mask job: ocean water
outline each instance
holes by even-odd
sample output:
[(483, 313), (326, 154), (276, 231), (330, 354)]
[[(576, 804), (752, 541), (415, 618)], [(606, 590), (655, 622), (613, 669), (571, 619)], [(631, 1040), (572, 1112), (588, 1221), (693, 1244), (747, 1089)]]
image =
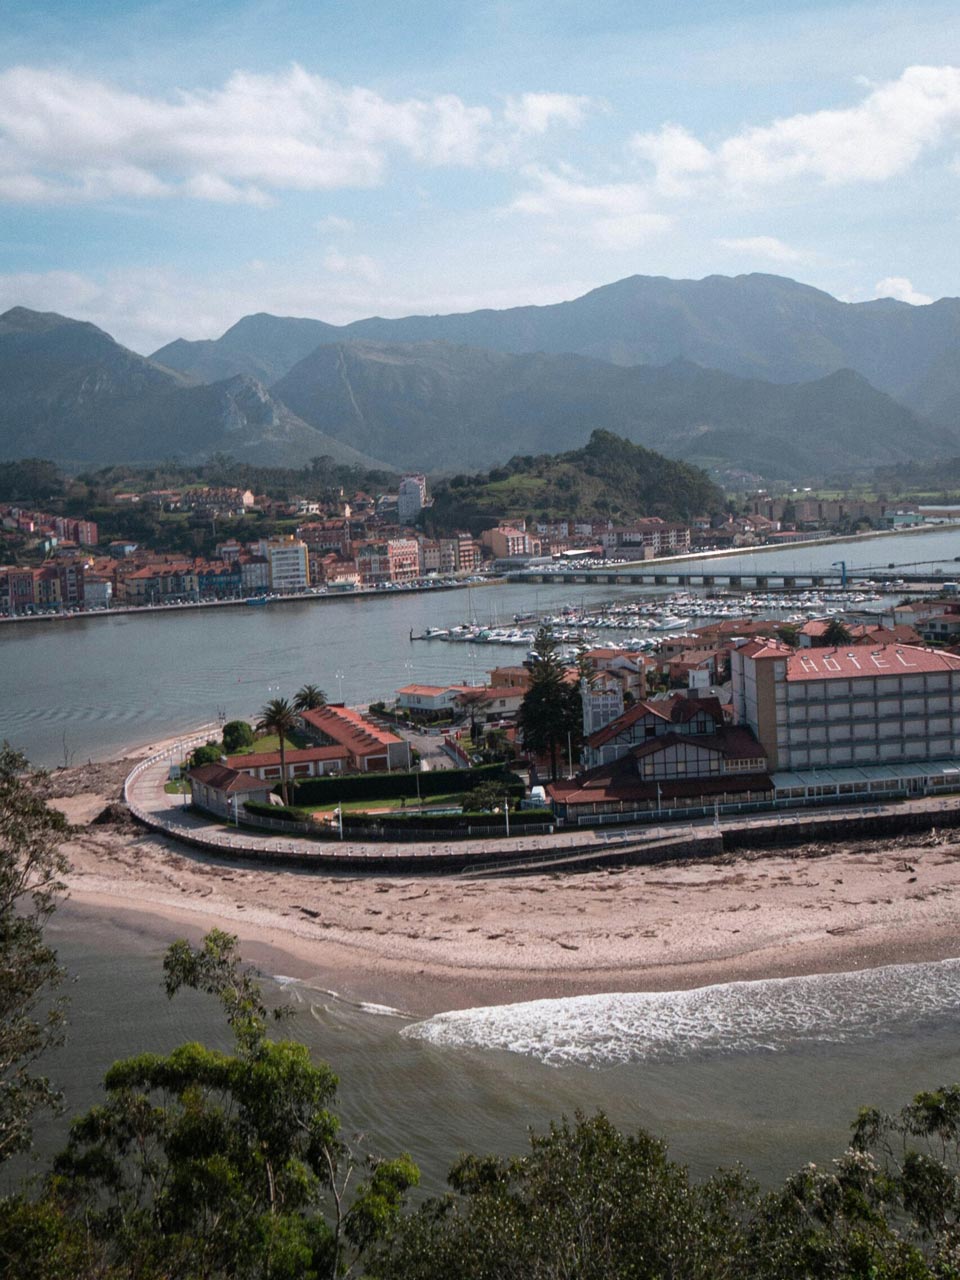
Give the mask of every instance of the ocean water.
[[(644, 1128), (666, 1139), (672, 1154), (701, 1176), (738, 1160), (768, 1184), (810, 1161), (825, 1162), (841, 1152), (860, 1105), (897, 1109), (921, 1089), (960, 1080), (960, 962), (949, 961), (820, 977), (719, 985), (690, 992), (601, 996), (506, 1005), (417, 1020), (386, 1007), (350, 1003), (310, 982), (276, 975), (266, 981), (270, 997), (295, 1009), (282, 1032), (306, 1042), (315, 1058), (329, 1062), (340, 1077), (339, 1108), (346, 1135), (360, 1134), (367, 1149), (388, 1155), (408, 1150), (420, 1164), (426, 1193), (442, 1191), (446, 1172), (461, 1151), (520, 1153), (530, 1127), (541, 1130), (563, 1115), (602, 1110), (624, 1129)], [(0, 1191), (63, 1144), (68, 1118), (100, 1099), (102, 1074), (116, 1058), (146, 1049), (166, 1051), (187, 1039), (227, 1047), (230, 1041), (213, 1000), (187, 993), (168, 1002), (160, 987), (163, 940), (154, 924), (143, 934), (132, 917), (96, 915), (69, 905), (55, 916), (49, 932), (71, 974), (68, 1042), (46, 1065), (67, 1094), (67, 1116), (38, 1126), (36, 1158), (1, 1172)]]
[(960, 960), (950, 960), (931, 964), (895, 965), (857, 972), (716, 984), (687, 991), (601, 994), (445, 1012), (406, 1027), (401, 1035), (443, 1047), (493, 1049), (531, 1056), (554, 1067), (666, 1062), (717, 1055), (779, 1052), (816, 1044), (844, 1044), (884, 1035), (893, 1026), (902, 1035), (942, 1017), (960, 1013)]

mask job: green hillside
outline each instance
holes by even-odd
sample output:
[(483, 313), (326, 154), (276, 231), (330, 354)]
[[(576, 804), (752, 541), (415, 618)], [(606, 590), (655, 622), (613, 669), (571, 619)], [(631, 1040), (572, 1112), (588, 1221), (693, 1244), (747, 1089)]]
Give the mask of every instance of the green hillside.
[(675, 461), (605, 431), (594, 431), (585, 448), (557, 455), (515, 456), (503, 467), (475, 476), (458, 475), (433, 487), (434, 505), (426, 514), (425, 527), (437, 534), (460, 528), (477, 533), (501, 521), (514, 519), (611, 518), (619, 523), (649, 515), (682, 520), (698, 513), (722, 510), (725, 494), (698, 468)]

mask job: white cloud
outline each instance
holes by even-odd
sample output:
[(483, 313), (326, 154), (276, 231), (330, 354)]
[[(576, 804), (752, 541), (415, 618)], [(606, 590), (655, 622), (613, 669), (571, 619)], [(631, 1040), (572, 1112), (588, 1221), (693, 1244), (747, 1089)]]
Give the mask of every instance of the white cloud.
[(18, 67), (0, 73), (0, 199), (24, 201), (80, 201), (122, 196), (153, 198), (178, 195), (208, 201), (263, 203), (280, 190), (317, 191), (378, 185), (391, 154), (402, 154), (423, 166), (477, 166), (503, 163), (504, 154), (523, 140), (543, 134), (555, 123), (579, 124), (586, 101), (564, 94), (525, 94), (513, 99), (497, 114), (485, 105), (470, 105), (454, 94), (391, 100), (365, 87), (345, 87), (295, 66), (282, 73), (268, 76), (236, 71), (220, 88), (181, 90), (167, 97), (147, 97), (65, 71)]
[(519, 134), (543, 135), (555, 122), (575, 127), (580, 125), (592, 101), (587, 96), (545, 92), (537, 93), (530, 92), (507, 98), (504, 114), (507, 123), (514, 126)]
[(633, 183), (589, 184), (571, 173), (542, 169), (529, 169), (528, 176), (534, 183), (508, 206), (507, 211), (549, 219), (558, 234), (564, 230), (589, 237), (603, 248), (622, 249), (634, 247), (667, 229), (671, 222), (666, 215), (651, 210), (648, 192), (642, 185)]
[(330, 248), (324, 256), (323, 263), (326, 270), (334, 274), (351, 276), (370, 283), (377, 283), (381, 277), (379, 268), (374, 260), (366, 254), (345, 255), (334, 248)]
[(750, 256), (763, 258), (780, 263), (799, 263), (809, 261), (815, 255), (793, 248), (774, 236), (754, 236), (756, 237), (720, 238), (716, 242), (720, 247)]
[(217, 338), (243, 315), (264, 311), (279, 315), (308, 316), (338, 324), (373, 315), (439, 314), (531, 304), (543, 305), (580, 296), (597, 282), (588, 278), (541, 282), (513, 279), (509, 270), (493, 280), (485, 263), (455, 291), (442, 270), (437, 279), (418, 278), (414, 285), (388, 285), (365, 278), (355, 259), (314, 262), (246, 262), (234, 269), (203, 274), (159, 269), (123, 268), (96, 277), (70, 272), (0, 274), (0, 313), (15, 305), (55, 312), (99, 325), (121, 343), (147, 354), (176, 338)]
[(631, 139), (631, 147), (639, 157), (649, 162), (654, 168), (654, 182), (658, 191), (667, 196), (683, 195), (687, 190), (690, 178), (708, 173), (714, 166), (714, 159), (707, 147), (681, 126), (667, 123), (658, 133), (638, 134)]
[(316, 230), (322, 234), (326, 234), (332, 232), (348, 234), (355, 230), (355, 223), (350, 219), (336, 215), (328, 215), (314, 223)]
[(891, 298), (914, 305), (926, 305), (932, 302), (933, 298), (917, 291), (910, 280), (904, 277), (886, 277), (875, 284), (874, 289), (874, 296), (880, 298)]
[(808, 179), (830, 184), (885, 180), (906, 172), (923, 154), (960, 134), (960, 68), (916, 66), (907, 68), (898, 79), (873, 87), (856, 106), (794, 115), (765, 126), (747, 128), (710, 148), (678, 126), (669, 125), (655, 133), (636, 134), (630, 141), (634, 153), (654, 166), (654, 183), (666, 194), (680, 194), (705, 178), (727, 187), (749, 187)]

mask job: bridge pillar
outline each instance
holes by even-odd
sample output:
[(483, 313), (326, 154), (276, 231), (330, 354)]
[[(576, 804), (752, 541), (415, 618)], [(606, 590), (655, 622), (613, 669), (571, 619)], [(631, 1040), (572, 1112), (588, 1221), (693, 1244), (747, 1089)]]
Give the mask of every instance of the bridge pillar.
[(756, 575), (756, 585), (757, 589), (767, 589), (769, 584), (769, 578), (765, 575)]
[(795, 587), (796, 583), (795, 577), (785, 575), (783, 578), (783, 586), (785, 589)]
[(702, 584), (704, 587), (713, 586), (715, 582), (715, 579), (713, 575), (706, 575), (706, 574), (702, 576)]
[(619, 575), (615, 574), (608, 574), (605, 578), (606, 584), (611, 585), (615, 585), (619, 579)]
[(730, 575), (728, 579), (728, 586), (740, 588), (742, 584), (742, 577), (739, 575)]
[(660, 586), (668, 584), (666, 575), (662, 574), (655, 574), (653, 578), (654, 585)]

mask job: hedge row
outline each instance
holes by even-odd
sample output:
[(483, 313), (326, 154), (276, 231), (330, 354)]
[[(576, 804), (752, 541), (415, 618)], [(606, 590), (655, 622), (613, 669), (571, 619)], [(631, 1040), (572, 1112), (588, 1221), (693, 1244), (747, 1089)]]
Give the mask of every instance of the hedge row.
[[(405, 828), (448, 830), (485, 827), (497, 832), (504, 831), (506, 824), (503, 815), (484, 811), (472, 814), (425, 814), (421, 813), (376, 815), (343, 814), (343, 832), (358, 833), (374, 830), (402, 832)], [(511, 811), (509, 821), (510, 828), (555, 822), (555, 816), (550, 809)]]
[(279, 820), (303, 823), (311, 823), (311, 815), (308, 811), (292, 806), (274, 805), (253, 801), (249, 801), (244, 803), (244, 809), (251, 814), (268, 817)]
[(471, 769), (432, 770), (425, 772), (406, 771), (368, 773), (299, 779), (294, 782), (294, 797), (300, 805), (322, 806), (357, 800), (414, 797), (419, 793), (422, 798), (471, 790), (483, 782), (496, 782), (511, 786), (522, 785), (522, 780), (502, 762)]

